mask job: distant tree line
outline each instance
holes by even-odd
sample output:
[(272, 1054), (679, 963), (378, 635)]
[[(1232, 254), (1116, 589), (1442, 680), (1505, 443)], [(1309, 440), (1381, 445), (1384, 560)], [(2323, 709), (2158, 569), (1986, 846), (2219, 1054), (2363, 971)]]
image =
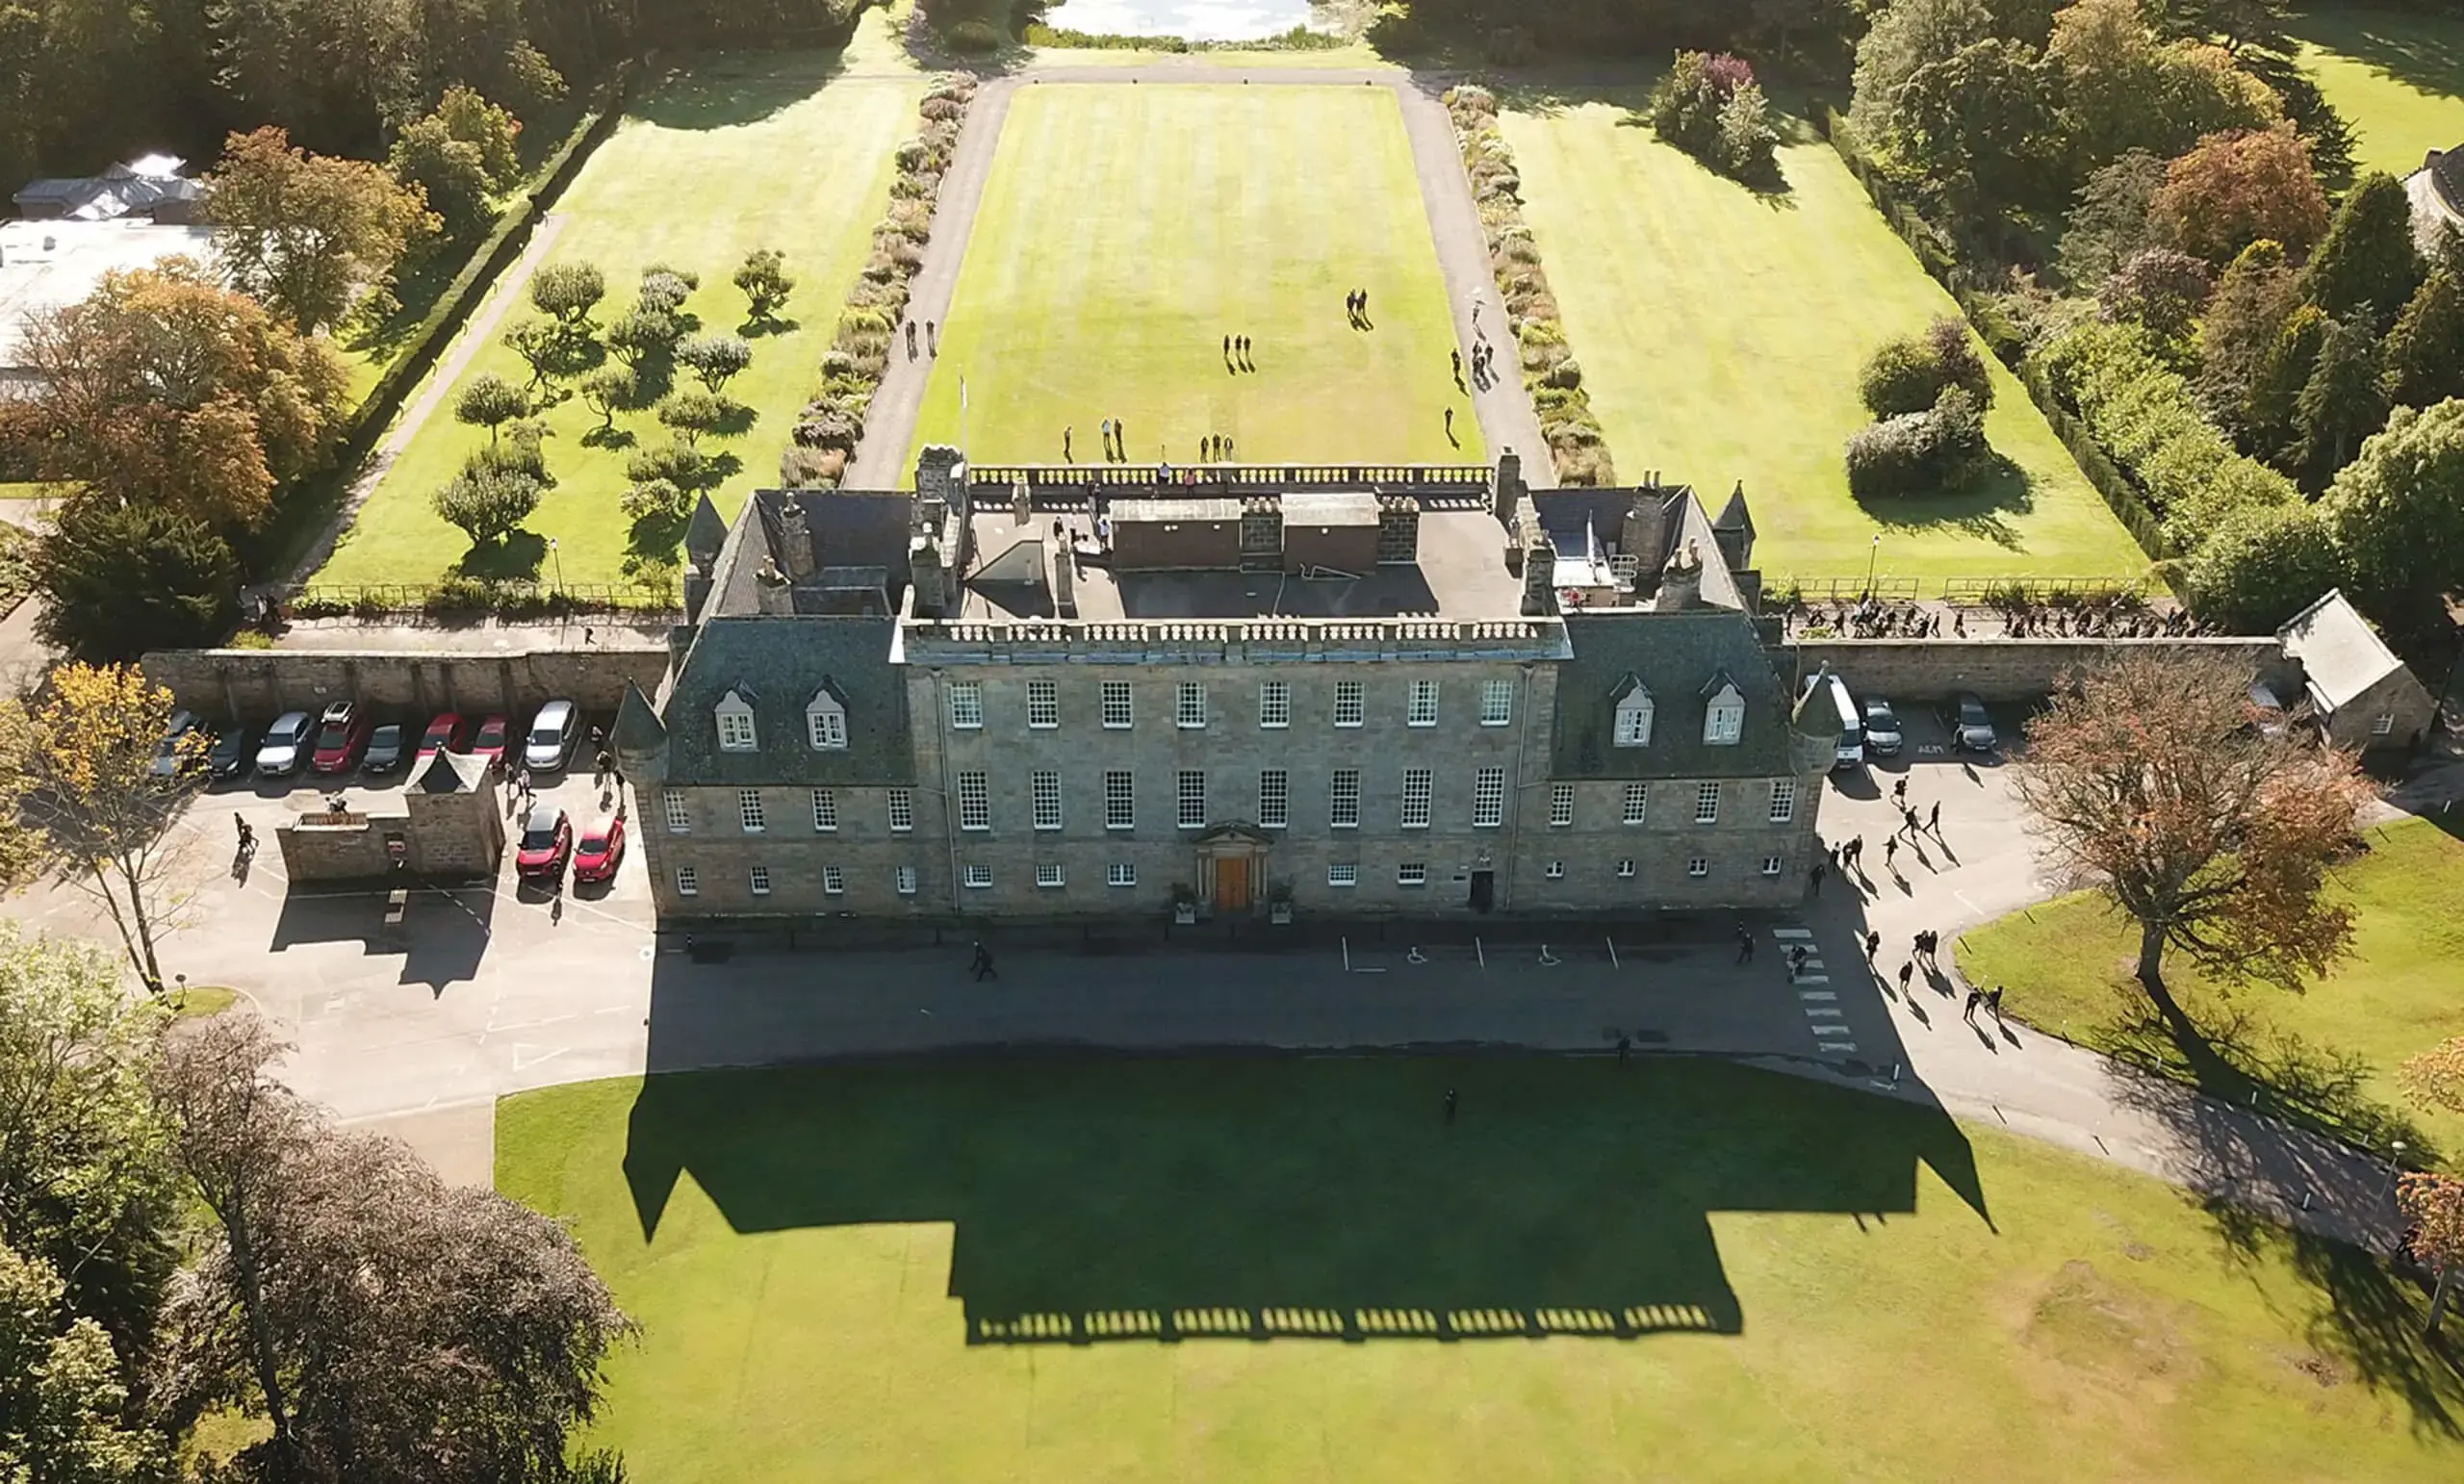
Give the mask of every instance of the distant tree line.
[(273, 124), (309, 150), (376, 159), (454, 85), (464, 85), (526, 115), (569, 83), (585, 86), (638, 51), (798, 38), (846, 25), (863, 0), (0, 0), (0, 182), (12, 190), (31, 175), (89, 173), (116, 157), (155, 147), (210, 157), (225, 135)]

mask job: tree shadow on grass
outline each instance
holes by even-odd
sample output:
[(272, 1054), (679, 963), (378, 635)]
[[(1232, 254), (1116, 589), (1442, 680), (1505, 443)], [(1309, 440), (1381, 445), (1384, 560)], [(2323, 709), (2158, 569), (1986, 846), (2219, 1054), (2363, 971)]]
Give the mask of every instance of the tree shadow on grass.
[[(1916, 1210), (1920, 1166), (1930, 1166), (1982, 1217), (1985, 1201), (1966, 1139), (1941, 1110), (1718, 1063), (1668, 1061), (1621, 1069), (1606, 1058), (958, 1058), (755, 1072), (652, 1075), (633, 1105), (625, 1164), (644, 1236), (654, 1235), (676, 1182), (688, 1174), (739, 1233), (889, 1221), (955, 1224), (948, 1292), (962, 1301), (969, 1343), (1512, 1338), (1569, 1335), (1626, 1339), (1661, 1331), (1739, 1333), (1746, 1322), (1707, 1221), (1713, 1210), (1800, 1211), (1890, 1216)], [(701, 983), (654, 987), (652, 1066), (683, 1036), (711, 997)], [(1443, 1113), (1459, 1088), (1460, 1116)]]
[(711, 430), (714, 435), (722, 437), (740, 437), (749, 433), (758, 422), (759, 410), (743, 402), (723, 398), (721, 416)]
[(490, 581), (535, 579), (546, 558), (547, 549), (545, 538), (527, 530), (517, 529), (500, 542), (482, 548), (471, 548), (455, 564), (454, 572), (460, 576)]
[(2033, 511), (2034, 480), (2026, 471), (2006, 457), (1995, 454), (1989, 469), (1960, 493), (1926, 497), (1881, 498), (1858, 500), (1861, 508), (1877, 523), (1897, 531), (1912, 533), (1946, 528), (2015, 552), (2025, 546), (2015, 520)]
[(2367, 1150), (2383, 1152), (2401, 1140), (2409, 1163), (2436, 1164), (2441, 1154), (2430, 1136), (2406, 1113), (2371, 1096), (2365, 1086), (2375, 1068), (2365, 1058), (2312, 1043), (2295, 1033), (2264, 1024), (2246, 1008), (2209, 1003), (2186, 1038), (2150, 1008), (2137, 1008), (2095, 1032), (2095, 1047), (2142, 1073), (2194, 1088), (2210, 1097), (2278, 1118)]
[[(2323, 9), (2294, 16), (2287, 28), (2294, 37), (2355, 60), (2426, 92), (2464, 99), (2464, 21), (2451, 15), (2443, 20), (2426, 15), (2413, 16), (2378, 10), (2356, 13)], [(2442, 148), (2459, 141), (2440, 141)]]
[(808, 99), (846, 70), (843, 46), (796, 52), (767, 53), (759, 51), (687, 53), (678, 55), (666, 76), (627, 109), (627, 115), (669, 129), (712, 130), (760, 122)]
[(689, 520), (689, 512), (649, 512), (633, 520), (629, 529), (627, 544), (628, 555), (634, 558), (655, 560), (671, 556), (680, 550)]
[(636, 434), (630, 430), (611, 423), (607, 425), (591, 427), (581, 435), (579, 441), (582, 447), (619, 450), (634, 447), (638, 441)]
[(791, 317), (759, 320), (746, 319), (735, 327), (735, 334), (749, 341), (766, 337), (777, 337), (791, 334), (802, 328), (800, 320)]

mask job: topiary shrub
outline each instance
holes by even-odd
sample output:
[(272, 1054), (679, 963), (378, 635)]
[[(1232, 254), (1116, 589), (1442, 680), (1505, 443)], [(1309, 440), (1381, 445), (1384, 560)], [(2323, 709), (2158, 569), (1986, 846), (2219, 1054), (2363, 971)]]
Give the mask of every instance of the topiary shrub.
[(835, 489), (842, 478), (847, 457), (843, 450), (792, 445), (782, 453), (780, 475), (783, 487), (793, 489)]
[(832, 449), (851, 456), (861, 435), (861, 419), (836, 407), (827, 407), (816, 404), (808, 409), (793, 429), (793, 441), (796, 446), (815, 449)]
[(1992, 389), (1989, 374), (1974, 348), (1965, 323), (1947, 317), (1935, 320), (1924, 332), (1885, 343), (1868, 360), (1860, 376), (1860, 399), (1879, 419), (1932, 409), (1944, 387), (1958, 386), (1985, 407), (1991, 406)]
[(1989, 451), (1985, 437), (1982, 407), (1962, 388), (1946, 387), (1929, 410), (1892, 415), (1856, 432), (1848, 442), (1845, 455), (1851, 493), (1861, 499), (1947, 493), (1964, 485), (1975, 474)]
[(1547, 387), (1554, 389), (1575, 390), (1580, 388), (1582, 381), (1582, 372), (1578, 362), (1569, 354), (1546, 371), (1543, 380)]

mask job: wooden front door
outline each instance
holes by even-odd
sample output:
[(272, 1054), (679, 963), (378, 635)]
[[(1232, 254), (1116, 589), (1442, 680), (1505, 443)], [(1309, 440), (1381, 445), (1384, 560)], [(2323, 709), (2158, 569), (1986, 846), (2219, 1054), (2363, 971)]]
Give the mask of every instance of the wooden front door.
[(1250, 907), (1249, 859), (1242, 857), (1223, 857), (1216, 860), (1216, 883), (1215, 907), (1219, 913), (1245, 910)]

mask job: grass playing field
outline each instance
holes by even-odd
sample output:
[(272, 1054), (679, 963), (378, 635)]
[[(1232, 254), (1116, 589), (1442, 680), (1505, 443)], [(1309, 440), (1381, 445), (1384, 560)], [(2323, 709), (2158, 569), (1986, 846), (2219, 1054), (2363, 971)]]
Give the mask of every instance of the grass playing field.
[[(2401, 1062), (2464, 1032), (2464, 995), (2458, 995), (2456, 963), (2464, 960), (2464, 842), (2424, 820), (2369, 831), (2370, 854), (2335, 871), (2332, 891), (2358, 910), (2353, 955), (2302, 995), (2258, 986), (2228, 990), (2210, 984), (2179, 954), (2168, 954), (2167, 985), (2229, 1058), (2267, 1089), (2299, 1094), (2298, 1107), (2316, 1121), (2379, 1144), (2402, 1136), (2416, 1154), (2464, 1168), (2464, 1114), (2407, 1100), (2394, 1076)], [(2139, 1025), (2144, 998), (2134, 982), (2137, 931), (2092, 895), (2081, 894), (2024, 910), (1963, 934), (1957, 946), (1962, 969), (1973, 983), (2007, 985), (2006, 1010), (2074, 1040), (2143, 1058), (2153, 1050), (2176, 1075), (2187, 1075), (2168, 1040)], [(2337, 1058), (2358, 1059), (2349, 1070), (2337, 1067)]]
[[(1078, 462), (1102, 461), (1101, 422), (1121, 420), (1131, 460), (1193, 462), (1206, 434), (1229, 435), (1239, 460), (1478, 461), (1485, 453), (1466, 397), (1454, 389), (1448, 360), (1454, 344), (1442, 279), (1398, 105), (1385, 88), (1205, 85), (1145, 87), (1056, 84), (1023, 88), (1012, 104), (963, 261), (914, 443), (960, 441), (960, 378), (968, 386), (964, 446), (978, 463), (1061, 460), (1065, 426)], [(1220, 345), (1223, 335), (1250, 335), (1255, 371), (1229, 370)], [(1348, 325), (1344, 295), (1355, 286), (1370, 291), (1370, 331)], [(1453, 444), (1441, 419), (1455, 408)]]
[[(819, 357), (887, 198), (893, 146), (913, 128), (921, 81), (888, 70), (896, 49), (874, 45), (878, 58), (808, 53), (713, 60), (650, 92), (594, 155), (553, 209), (566, 221), (546, 262), (594, 262), (605, 272), (609, 294), (595, 315), (603, 326), (626, 310), (644, 268), (659, 263), (699, 274), (702, 286), (686, 307), (709, 329), (737, 329), (746, 302), (729, 279), (750, 248), (780, 247), (798, 284), (780, 330), (754, 339), (755, 362), (726, 392), (760, 414), (748, 435), (707, 443), (741, 466), (716, 493), (723, 512), (732, 514), (751, 489), (773, 482), (796, 415), (817, 385)], [(548, 467), (558, 481), (517, 537), (466, 569), (500, 576), (531, 574), (579, 583), (617, 582), (628, 551), (629, 523), (618, 508), (629, 448), (583, 441), (600, 420), (576, 397), (549, 409)], [(340, 583), (429, 582), (462, 568), (470, 543), (430, 510), (429, 496), (487, 436), (453, 422), (449, 395), (371, 497), (317, 580)], [(529, 370), (500, 340), (529, 310), (526, 301), (507, 314), (462, 378), (491, 371), (521, 385)], [(638, 447), (665, 442), (668, 433), (647, 410), (619, 416), (618, 425)]]
[(1505, 115), (1504, 128), (1522, 171), (1527, 212), (1619, 469), (1629, 478), (1654, 468), (1718, 499), (1742, 479), (1758, 526), (1758, 564), (1774, 577), (1862, 577), (1872, 557), (1882, 574), (1914, 577), (2026, 576), (2128, 578), (2149, 565), (2014, 379), (1987, 355), (1997, 388), (1989, 439), (2016, 469), (1970, 496), (1861, 506), (1846, 489), (1843, 441), (1869, 420), (1856, 393), (1859, 367), (1881, 342), (1960, 311), (1885, 222), (1835, 152), (1800, 124), (1780, 158), (1790, 190), (1762, 198), (1660, 142), (1625, 104), (1635, 99)]
[(2401, 178), (2422, 166), (2426, 151), (2464, 145), (2464, 12), (2439, 16), (2414, 13), (2323, 8), (2297, 17), (2292, 29), (2305, 43), (2302, 60), (2327, 96), (2356, 129), (2356, 167), (2384, 170)]
[[(593, 1441), (622, 1446), (633, 1476), (672, 1484), (936, 1479), (1412, 1481), (1890, 1479), (2039, 1481), (2452, 1480), (2463, 1464), (2464, 1385), (2417, 1341), (2420, 1298), (2347, 1249), (2267, 1235), (2240, 1249), (2169, 1187), (1924, 1109), (1716, 1062), (1487, 1058), (1273, 1061), (1024, 1061), (722, 1074), (581, 1084), (505, 1100), (497, 1119), (499, 1188), (568, 1221), (644, 1334), (612, 1362), (608, 1408)], [(1460, 1090), (1460, 1120), (1440, 1119), (1444, 1091)]]

